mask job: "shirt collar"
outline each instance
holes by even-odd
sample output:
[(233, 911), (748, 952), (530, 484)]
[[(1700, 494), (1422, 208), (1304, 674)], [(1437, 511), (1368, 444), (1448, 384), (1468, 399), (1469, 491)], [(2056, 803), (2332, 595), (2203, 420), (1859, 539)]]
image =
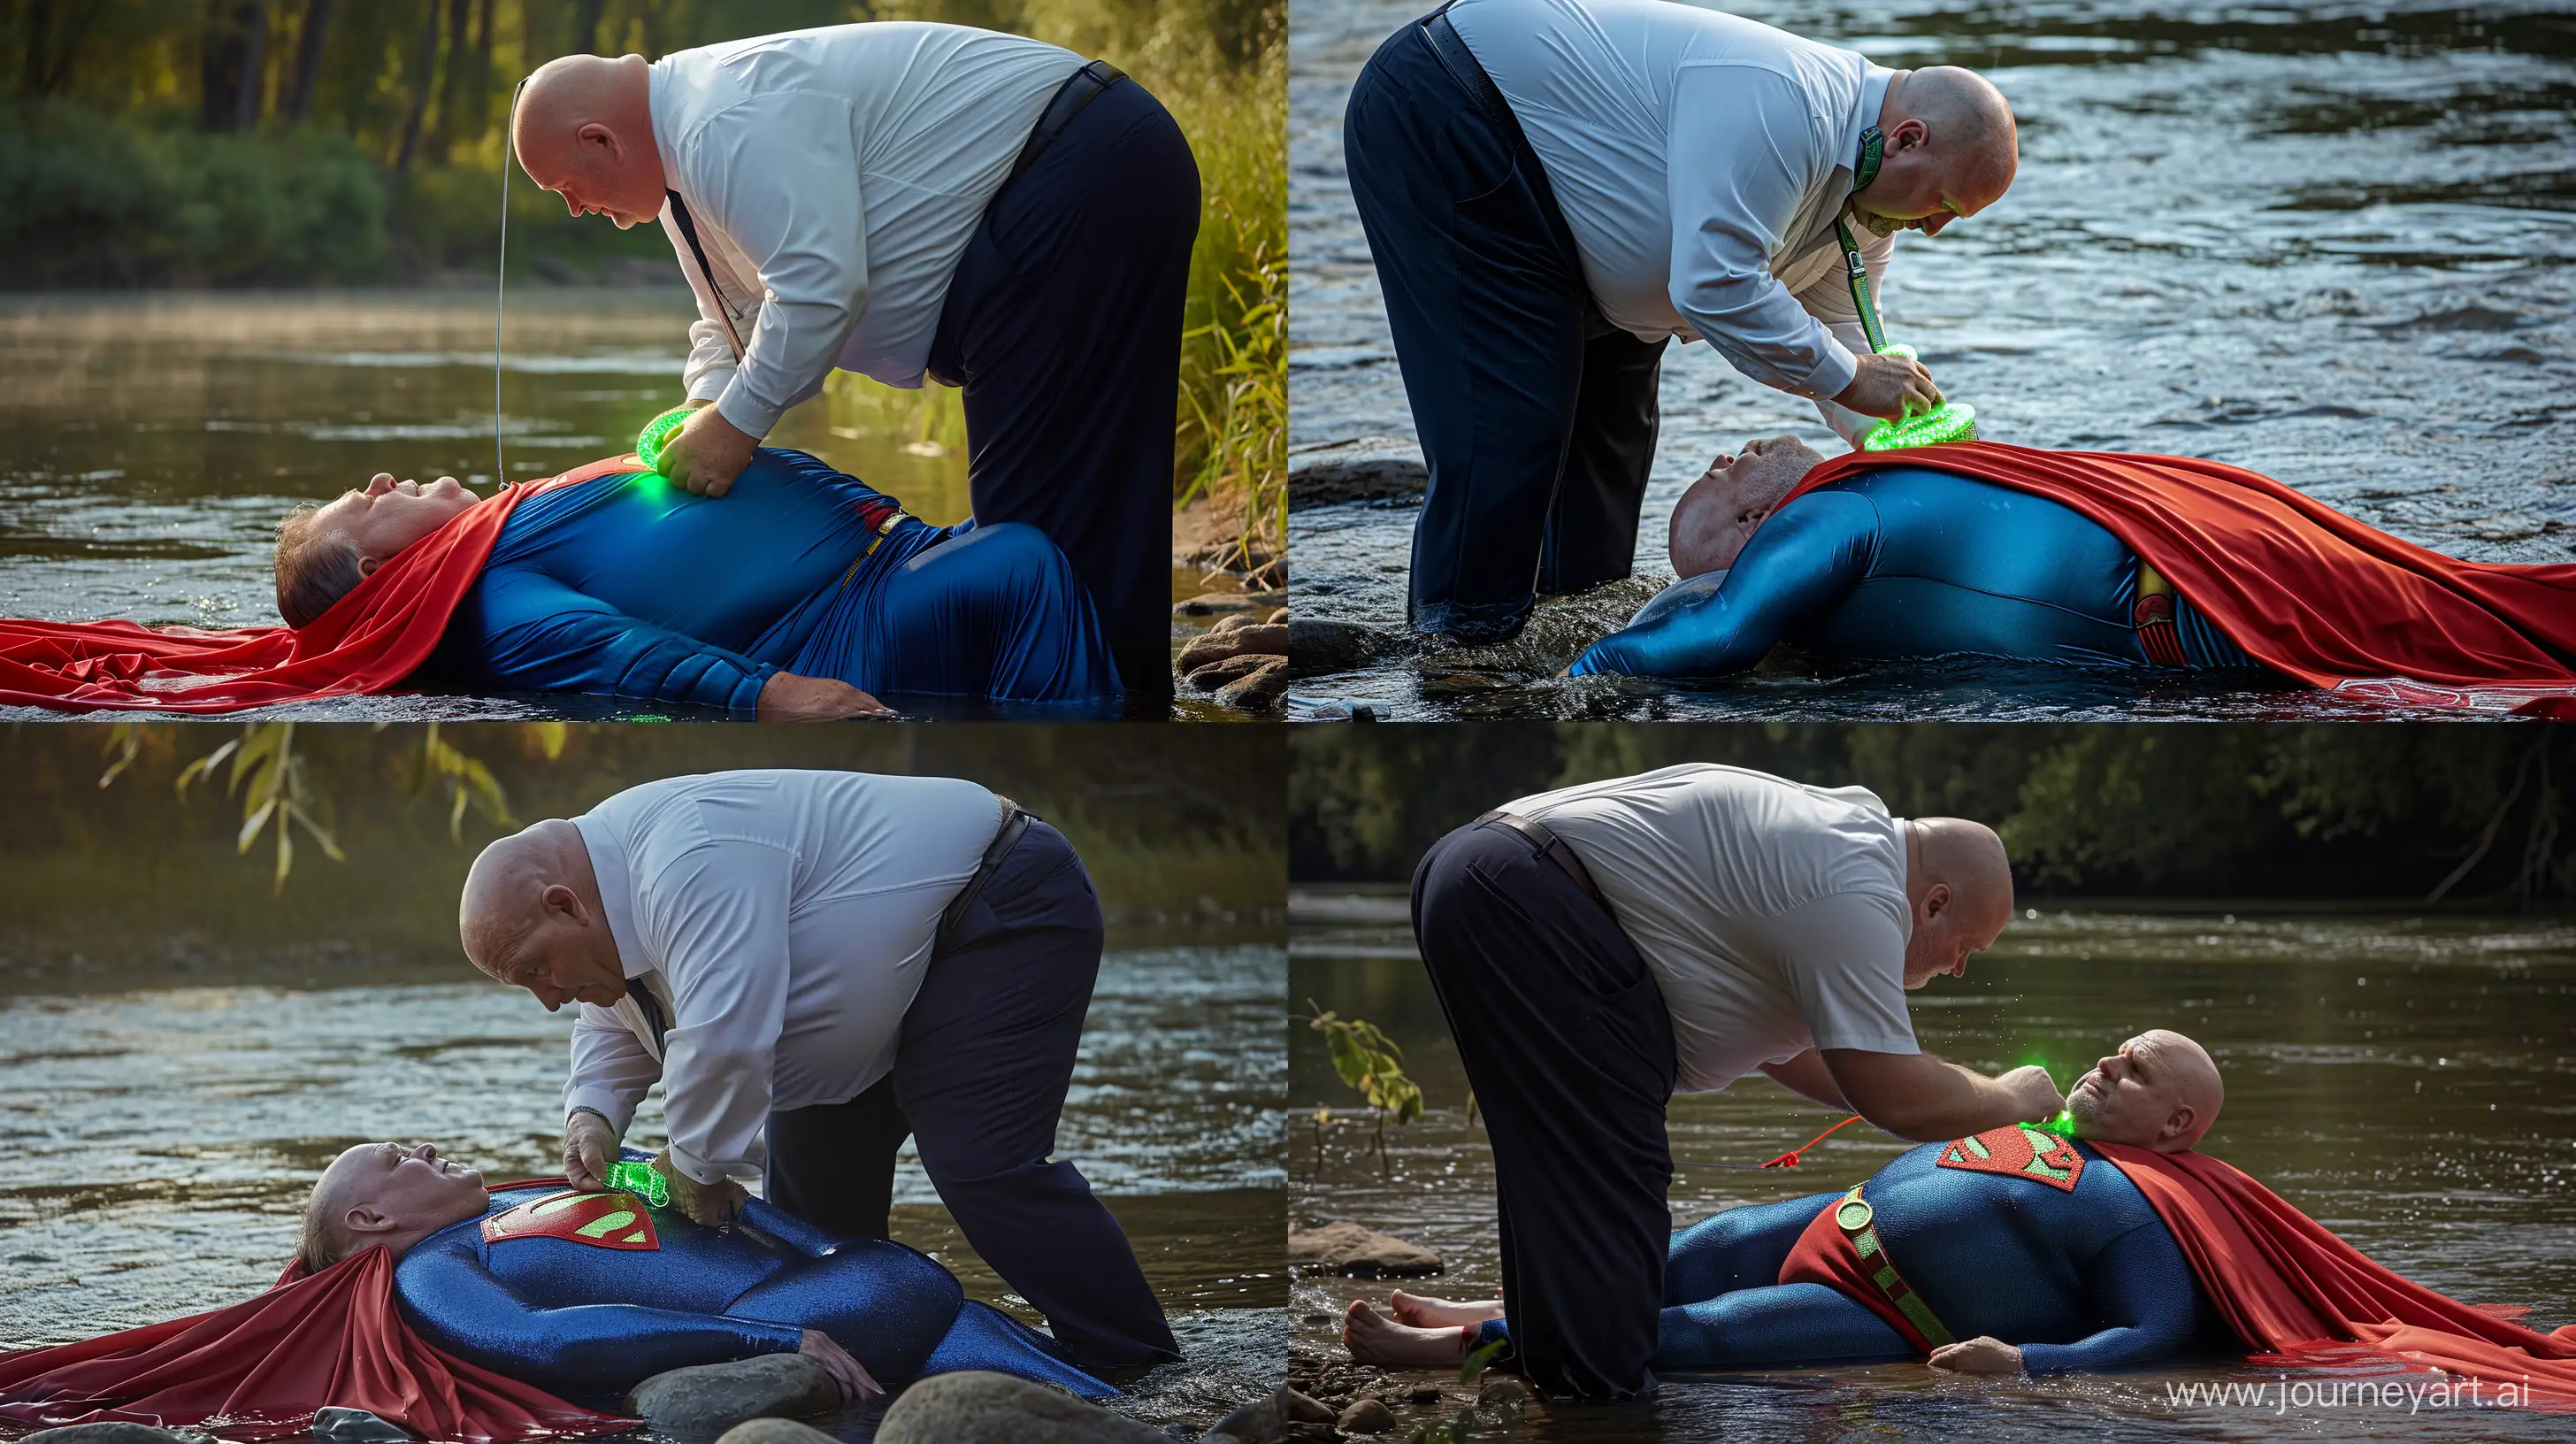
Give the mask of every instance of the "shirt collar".
[(648, 64), (648, 108), (656, 147), (661, 159), (666, 190), (676, 191), (680, 185), (676, 163), (675, 128), (671, 121), (679, 100), (673, 93), (674, 81), (670, 74), (669, 57)]
[(1856, 172), (1856, 164), (1862, 135), (1878, 122), (1893, 75), (1893, 70), (1864, 61), (1864, 71), (1859, 103), (1846, 131), (1837, 164), (1844, 170)]
[(653, 971), (653, 964), (639, 944), (633, 914), (631, 877), (625, 850), (607, 825), (586, 814), (573, 819), (589, 854), (602, 902), (602, 909), (618, 952), (624, 975), (631, 978)]

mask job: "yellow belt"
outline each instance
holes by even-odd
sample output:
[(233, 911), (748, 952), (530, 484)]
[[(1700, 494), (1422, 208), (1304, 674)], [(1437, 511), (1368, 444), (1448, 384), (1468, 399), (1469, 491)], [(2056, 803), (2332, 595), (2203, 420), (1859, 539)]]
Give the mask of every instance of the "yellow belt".
[(1862, 1197), (1863, 1185), (1854, 1185), (1834, 1207), (1834, 1221), (1853, 1248), (1879, 1291), (1935, 1349), (1956, 1342), (1956, 1338), (1898, 1272), (1874, 1228), (1874, 1210)]
[(908, 518), (908, 514), (898, 507), (876, 528), (875, 535), (866, 550), (850, 564), (839, 584), (844, 588), (854, 579), (860, 566), (882, 543), (896, 525)]

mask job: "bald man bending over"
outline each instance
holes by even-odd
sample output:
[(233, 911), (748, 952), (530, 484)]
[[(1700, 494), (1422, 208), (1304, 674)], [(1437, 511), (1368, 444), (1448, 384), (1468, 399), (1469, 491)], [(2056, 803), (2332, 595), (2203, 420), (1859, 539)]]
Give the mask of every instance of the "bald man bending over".
[(1657, 432), (1659, 360), (1668, 339), (1705, 340), (1750, 379), (1809, 398), (1844, 437), (1940, 401), (1929, 373), (1911, 361), (1870, 354), (1848, 284), (1842, 226), (1875, 286), (1901, 229), (1933, 234), (2001, 199), (2016, 173), (2018, 140), (2009, 106), (1988, 81), (1955, 66), (1892, 72), (1859, 56), (1713, 10), (1655, 0), (1455, 0), (1386, 40), (1361, 74), (1348, 100), (1343, 147), (1430, 479), (1413, 543), (1410, 615), (1415, 628), (1478, 644), (1516, 633), (1538, 594), (1566, 593), (1629, 575)]
[(1111, 65), (1024, 37), (951, 25), (891, 21), (824, 27), (644, 57), (562, 56), (532, 74), (517, 104), (513, 140), (527, 174), (578, 214), (605, 214), (622, 228), (660, 219), (700, 306), (683, 381), (695, 414), (667, 447), (661, 470), (694, 492), (721, 497), (785, 410), (817, 393), (835, 366), (905, 389), (928, 378), (963, 388), (973, 512), (979, 523), (1030, 522), (1064, 550), (1092, 593), (1128, 693), (1156, 708), (1169, 691), (1170, 503), (1182, 309), (1199, 208), (1198, 171), (1185, 138), (1157, 100)]
[(1899, 1138), (1938, 1141), (2057, 1113), (2061, 1100), (2045, 1069), (2028, 1066), (1991, 1079), (1919, 1050), (1903, 995), (1941, 975), (1955, 976), (2006, 927), (2013, 901), (2008, 858), (1992, 830), (1957, 818), (1895, 819), (1865, 788), (1822, 789), (1737, 767), (1690, 764), (1520, 798), (1435, 843), (1414, 872), (1412, 910), (1417, 941), (1486, 1121), (1495, 1157), (1504, 1297), (1523, 1371), (1552, 1398), (1615, 1399), (1650, 1393), (1669, 1224), (1666, 1196), (1672, 1170), (1663, 1111), (1674, 1090), (1711, 1091), (1757, 1069), (1806, 1097), (1859, 1114)]

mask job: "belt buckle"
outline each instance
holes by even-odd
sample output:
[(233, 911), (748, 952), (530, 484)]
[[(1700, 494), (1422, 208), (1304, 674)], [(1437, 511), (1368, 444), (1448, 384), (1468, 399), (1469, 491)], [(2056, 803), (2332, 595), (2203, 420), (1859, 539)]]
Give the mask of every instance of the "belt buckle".
[(1836, 1206), (1835, 1215), (1836, 1224), (1847, 1233), (1858, 1233), (1868, 1228), (1874, 1219), (1874, 1210), (1868, 1202), (1859, 1198), (1848, 1198)]

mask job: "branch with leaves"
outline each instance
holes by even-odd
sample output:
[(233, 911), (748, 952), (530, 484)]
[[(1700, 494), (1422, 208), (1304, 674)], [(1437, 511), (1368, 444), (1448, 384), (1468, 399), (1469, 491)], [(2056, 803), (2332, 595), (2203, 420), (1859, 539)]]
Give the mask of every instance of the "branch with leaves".
[[(1324, 1035), (1335, 1070), (1342, 1082), (1359, 1093), (1369, 1110), (1374, 1127), (1372, 1146), (1383, 1172), (1388, 1166), (1384, 1125), (1391, 1115), (1399, 1125), (1419, 1119), (1425, 1110), (1422, 1089), (1404, 1073), (1402, 1049), (1377, 1026), (1362, 1019), (1343, 1019), (1333, 1011), (1317, 1009), (1310, 998), (1309, 1028)], [(1320, 1169), (1324, 1146), (1324, 1129), (1336, 1121), (1329, 1107), (1319, 1107), (1313, 1115)]]

